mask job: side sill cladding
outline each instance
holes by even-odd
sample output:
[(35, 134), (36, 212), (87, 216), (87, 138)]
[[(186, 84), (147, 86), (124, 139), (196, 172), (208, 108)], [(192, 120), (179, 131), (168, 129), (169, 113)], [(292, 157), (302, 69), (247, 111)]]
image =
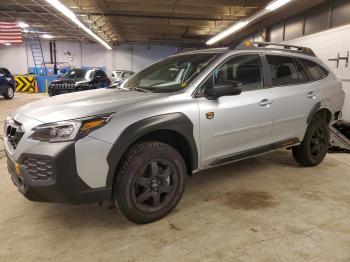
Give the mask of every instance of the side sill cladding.
[(117, 141), (113, 144), (112, 148), (107, 157), (107, 160), (109, 167), (106, 184), (107, 187), (112, 187), (114, 176), (117, 169), (118, 165), (127, 149), (140, 138), (154, 131), (165, 130), (175, 131), (185, 137), (191, 148), (192, 164), (192, 169), (195, 170), (198, 168), (198, 153), (196, 143), (193, 134), (193, 124), (189, 118), (182, 113), (173, 113), (169, 114), (165, 114), (152, 117), (141, 120), (129, 126), (122, 132)]

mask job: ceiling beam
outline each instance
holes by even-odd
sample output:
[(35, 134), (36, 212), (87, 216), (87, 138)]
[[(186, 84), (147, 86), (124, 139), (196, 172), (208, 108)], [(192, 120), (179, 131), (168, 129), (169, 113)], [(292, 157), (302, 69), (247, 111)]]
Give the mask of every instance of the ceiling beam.
[[(170, 17), (171, 16), (165, 15), (158, 15), (138, 14), (131, 13), (113, 12), (109, 12), (104, 12), (104, 16), (119, 17), (139, 18), (156, 19), (172, 19), (177, 20), (177, 19), (182, 20), (186, 20), (207, 21), (235, 21), (237, 18), (232, 17), (232, 18), (209, 17), (200, 17), (180, 16), (174, 15)], [(88, 15), (92, 15), (96, 16), (101, 14), (94, 12), (75, 12), (76, 14), (81, 15), (87, 14)]]

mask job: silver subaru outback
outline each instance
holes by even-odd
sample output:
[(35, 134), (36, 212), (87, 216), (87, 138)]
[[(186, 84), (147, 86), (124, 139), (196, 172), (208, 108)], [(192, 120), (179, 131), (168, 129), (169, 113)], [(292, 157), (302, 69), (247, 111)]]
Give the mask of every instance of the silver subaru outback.
[(8, 162), (8, 169), (17, 188), (28, 200), (49, 202), (84, 203), (110, 200), (117, 206), (124, 217), (136, 223), (148, 223), (159, 219), (168, 214), (179, 202), (184, 190), (186, 176), (199, 171), (283, 148), (291, 148), (294, 159), (302, 166), (316, 166), (325, 158), (329, 142), (329, 125), (340, 118), (345, 96), (341, 83), (324, 63), (316, 57), (311, 49), (292, 46), (281, 46), (271, 43), (258, 43), (246, 42), (236, 47), (192, 51), (168, 57), (135, 74), (120, 86), (69, 94), (45, 99), (23, 106), (8, 116), (5, 122), (5, 145)]

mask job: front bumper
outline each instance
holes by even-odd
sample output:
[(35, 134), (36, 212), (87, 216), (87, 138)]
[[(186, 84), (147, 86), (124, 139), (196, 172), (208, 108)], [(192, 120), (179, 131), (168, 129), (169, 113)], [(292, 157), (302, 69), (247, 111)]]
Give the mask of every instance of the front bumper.
[(10, 85), (1, 85), (0, 83), (0, 95), (2, 95), (6, 93), (9, 86)]
[(80, 85), (76, 86), (70, 85), (72, 86), (59, 85), (59, 87), (57, 87), (49, 85), (48, 90), (48, 92), (51, 96), (63, 94), (77, 92), (81, 91), (94, 89), (95, 88), (91, 85)]
[(64, 143), (50, 144), (44, 147), (37, 147), (30, 152), (22, 153), (15, 162), (7, 152), (7, 156), (8, 170), (11, 175), (12, 180), (20, 192), (28, 199), (32, 201), (45, 202), (52, 202), (78, 204), (96, 202), (110, 200), (112, 191), (111, 188), (90, 188), (78, 175), (76, 166), (75, 151), (75, 142), (66, 142)]
[(76, 92), (81, 90), (73, 89), (60, 89), (50, 88), (49, 86), (48, 91), (49, 95), (52, 96), (63, 94)]

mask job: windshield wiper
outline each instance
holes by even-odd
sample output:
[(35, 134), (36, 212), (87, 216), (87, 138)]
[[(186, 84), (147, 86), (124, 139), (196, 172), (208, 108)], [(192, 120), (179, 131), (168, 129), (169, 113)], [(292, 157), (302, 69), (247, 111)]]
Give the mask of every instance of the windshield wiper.
[(134, 90), (143, 92), (147, 93), (151, 93), (151, 91), (138, 87), (134, 87), (131, 89), (129, 90)]

